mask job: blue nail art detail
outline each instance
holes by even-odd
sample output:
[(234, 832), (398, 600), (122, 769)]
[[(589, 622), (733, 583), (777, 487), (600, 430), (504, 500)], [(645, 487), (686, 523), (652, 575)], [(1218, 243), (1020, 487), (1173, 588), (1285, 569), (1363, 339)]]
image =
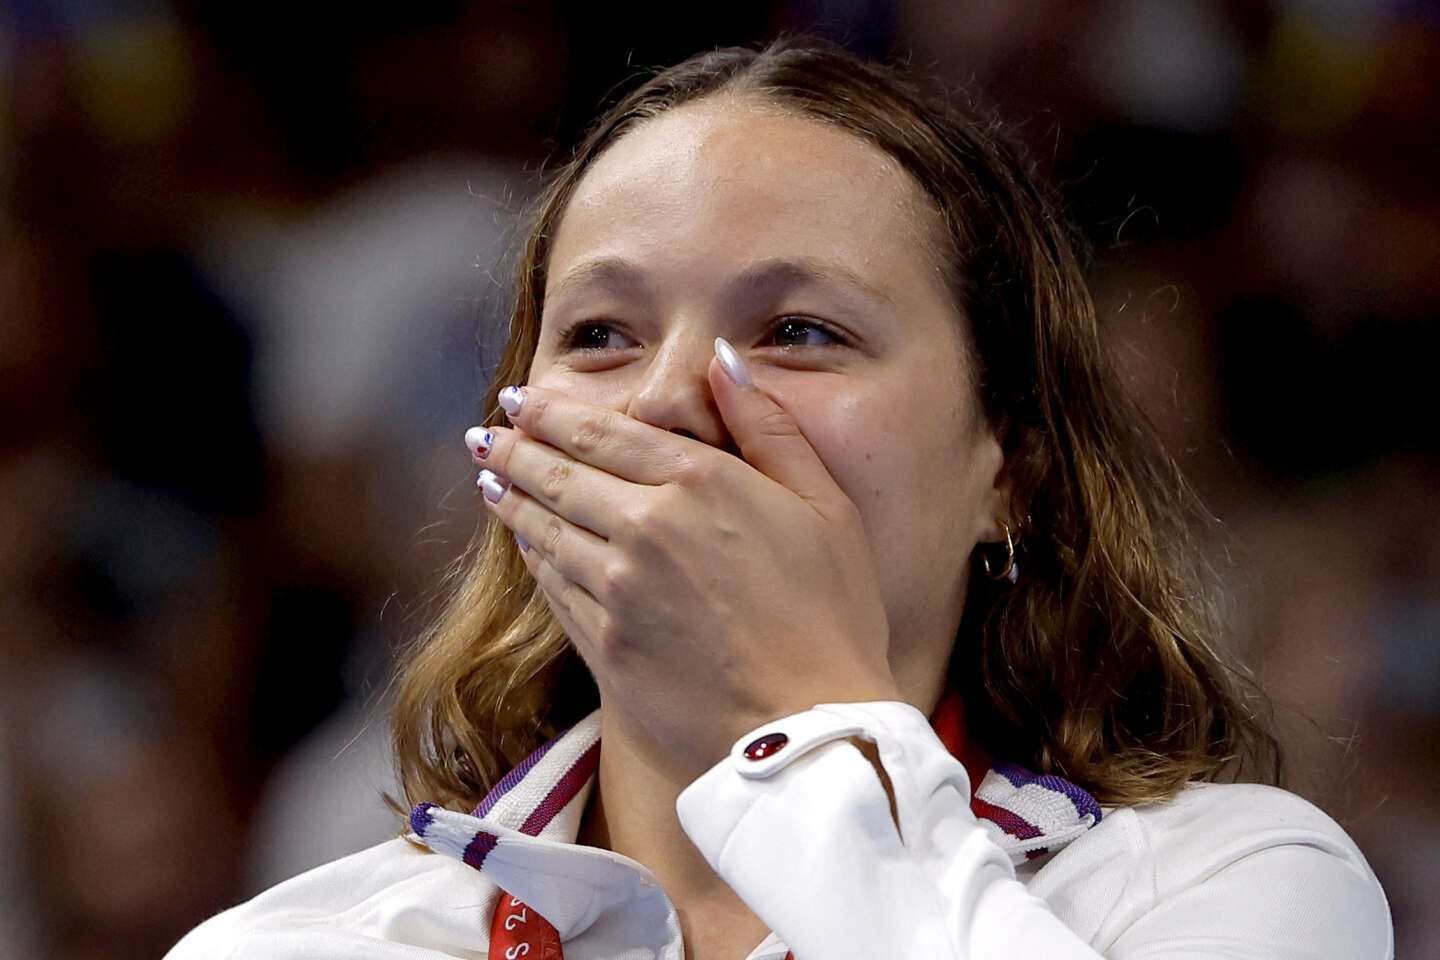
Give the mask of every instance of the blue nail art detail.
[(524, 393), (520, 387), (508, 386), (500, 391), (498, 395), (498, 403), (506, 413), (512, 417), (519, 413), (524, 401)]
[(483, 458), (487, 456), (494, 441), (494, 436), (490, 430), (479, 427), (470, 427), (465, 434), (465, 445), (475, 457)]

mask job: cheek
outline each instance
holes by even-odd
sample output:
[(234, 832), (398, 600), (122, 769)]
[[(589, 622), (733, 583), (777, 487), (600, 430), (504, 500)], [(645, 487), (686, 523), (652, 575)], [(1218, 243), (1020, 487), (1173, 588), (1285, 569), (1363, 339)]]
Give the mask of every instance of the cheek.
[(943, 509), (934, 472), (945, 469), (942, 459), (956, 448), (954, 425), (928, 419), (917, 420), (916, 411), (897, 406), (894, 393), (878, 392), (861, 394), (829, 394), (801, 408), (791, 408), (833, 478), (860, 511), (874, 546), (881, 551), (885, 541), (908, 538), (918, 522), (935, 523), (937, 509)]
[(632, 391), (630, 385), (618, 377), (608, 377), (582, 373), (556, 366), (542, 367), (538, 364), (532, 370), (528, 383), (533, 385), (563, 392), (578, 400), (598, 406), (623, 412), (627, 407)]
[(905, 563), (904, 558), (920, 555), (934, 559), (952, 549), (960, 559), (968, 555), (972, 544), (965, 542), (972, 524), (975, 464), (970, 463), (965, 439), (969, 434), (965, 412), (952, 405), (928, 406), (896, 403), (897, 392), (868, 395), (830, 395), (807, 402), (786, 403), (837, 483), (859, 510), (879, 564)]
[(891, 448), (897, 432), (902, 426), (902, 417), (892, 410), (882, 397), (856, 394), (832, 394), (796, 404), (783, 397), (779, 398), (796, 417), (802, 430), (841, 489), (867, 515), (886, 499), (887, 476), (893, 469), (894, 452)]

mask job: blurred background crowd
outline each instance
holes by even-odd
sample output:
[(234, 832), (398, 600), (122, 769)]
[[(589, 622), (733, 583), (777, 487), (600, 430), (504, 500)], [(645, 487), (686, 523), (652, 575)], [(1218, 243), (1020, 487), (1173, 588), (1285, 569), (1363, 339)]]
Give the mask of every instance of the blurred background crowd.
[(819, 33), (873, 56), (899, 58), (1002, 112), (1041, 170), (1059, 185), (1093, 247), (1092, 286), (1123, 373), (1222, 526), (1217, 556), (1233, 638), (1273, 692), (1291, 756), (1289, 784), (1329, 810), (1359, 841), (1390, 894), (1402, 956), (1440, 958), (1440, 427), (1440, 189), (1440, 5), (1432, 0), (737, 0), (724, 4), (408, 1), (369, 9), (263, 0), (5, 0), (0, 9), (0, 957), (123, 960), (158, 957), (187, 927), (266, 884), (393, 834), (383, 716), (392, 659), (419, 628), (429, 590), (476, 523), (472, 468), (460, 441), (503, 336), (504, 254), (513, 217), (607, 92), (642, 68), (785, 31)]

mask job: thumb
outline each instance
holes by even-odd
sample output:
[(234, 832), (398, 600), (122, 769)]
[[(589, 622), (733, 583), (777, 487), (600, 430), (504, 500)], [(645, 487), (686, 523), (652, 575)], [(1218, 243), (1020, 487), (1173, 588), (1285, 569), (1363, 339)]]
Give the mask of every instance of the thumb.
[(845, 497), (791, 414), (767, 394), (754, 385), (742, 360), (728, 341), (717, 337), (715, 344), (716, 356), (709, 366), (708, 378), (719, 413), (746, 462), (818, 508)]

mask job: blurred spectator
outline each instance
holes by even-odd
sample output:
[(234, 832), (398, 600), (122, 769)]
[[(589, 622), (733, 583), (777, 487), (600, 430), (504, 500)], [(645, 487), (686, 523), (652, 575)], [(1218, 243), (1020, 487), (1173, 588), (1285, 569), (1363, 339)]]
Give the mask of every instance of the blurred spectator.
[(472, 475), (459, 443), (494, 357), (507, 227), (553, 150), (565, 150), (598, 100), (642, 67), (782, 30), (819, 32), (877, 56), (901, 55), (1011, 120), (1094, 244), (1093, 290), (1122, 373), (1222, 524), (1215, 561), (1229, 584), (1232, 631), (1277, 695), (1295, 786), (1340, 816), (1372, 861), (1393, 901), (1400, 956), (1435, 956), (1440, 931), (1429, 903), (1440, 845), (1440, 665), (1437, 661), (1440, 435), (1426, 411), (1436, 407), (1440, 261), (1440, 11), (1432, 0), (1215, 0), (974, 3), (768, 0), (697, 10), (680, 23), (668, 7), (429, 0), (344, 18), (288, 6), (146, 1), (68, 5), (20, 0), (0, 9), (0, 675), (0, 937), (18, 957), (157, 957), (182, 930), (249, 891), (386, 834), (383, 696), (392, 652), (419, 628), (428, 590), (474, 526)]

